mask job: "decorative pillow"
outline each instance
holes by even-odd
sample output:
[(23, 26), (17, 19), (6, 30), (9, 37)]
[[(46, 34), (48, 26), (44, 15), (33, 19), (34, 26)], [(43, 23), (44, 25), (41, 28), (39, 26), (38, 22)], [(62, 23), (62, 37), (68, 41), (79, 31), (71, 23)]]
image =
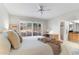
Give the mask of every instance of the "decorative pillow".
[(50, 38), (42, 37), (44, 38), (39, 38), (37, 39), (45, 43), (50, 41)]
[(9, 32), (8, 30), (8, 38), (13, 48), (15, 49), (20, 47), (20, 39), (15, 31), (10, 30)]
[(0, 52), (1, 56), (3, 54), (9, 54), (11, 46), (11, 45), (7, 37), (8, 37), (8, 33), (7, 32), (3, 32), (1, 33), (0, 31)]
[(22, 38), (20, 34), (15, 30), (15, 31), (19, 37), (20, 39), (20, 43), (22, 43)]

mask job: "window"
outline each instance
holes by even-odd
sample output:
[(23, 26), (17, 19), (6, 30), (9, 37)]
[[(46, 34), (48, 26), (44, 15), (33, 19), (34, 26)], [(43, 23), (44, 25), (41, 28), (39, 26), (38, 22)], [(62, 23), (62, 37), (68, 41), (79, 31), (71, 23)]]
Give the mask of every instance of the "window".
[(20, 32), (22, 36), (40, 36), (42, 33), (42, 24), (38, 23), (29, 23), (31, 22), (24, 23), (26, 22), (22, 23), (24, 22), (20, 23), (19, 27), (20, 25)]
[(41, 35), (41, 24), (35, 23), (33, 23), (33, 36)]

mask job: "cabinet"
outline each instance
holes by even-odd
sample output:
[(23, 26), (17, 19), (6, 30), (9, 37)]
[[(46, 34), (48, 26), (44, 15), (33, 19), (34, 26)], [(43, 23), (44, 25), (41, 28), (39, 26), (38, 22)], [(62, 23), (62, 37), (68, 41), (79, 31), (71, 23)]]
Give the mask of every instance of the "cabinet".
[(75, 32), (69, 32), (69, 40), (72, 41), (79, 41), (79, 33)]

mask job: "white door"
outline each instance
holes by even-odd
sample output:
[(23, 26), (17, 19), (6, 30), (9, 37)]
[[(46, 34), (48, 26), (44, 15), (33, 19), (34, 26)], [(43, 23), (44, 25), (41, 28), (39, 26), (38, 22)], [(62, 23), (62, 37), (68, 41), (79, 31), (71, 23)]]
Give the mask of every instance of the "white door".
[(69, 22), (67, 21), (65, 21), (64, 33), (64, 40), (68, 40), (69, 28)]
[(61, 40), (68, 40), (69, 27), (69, 22), (64, 20), (64, 21), (60, 23), (60, 36)]

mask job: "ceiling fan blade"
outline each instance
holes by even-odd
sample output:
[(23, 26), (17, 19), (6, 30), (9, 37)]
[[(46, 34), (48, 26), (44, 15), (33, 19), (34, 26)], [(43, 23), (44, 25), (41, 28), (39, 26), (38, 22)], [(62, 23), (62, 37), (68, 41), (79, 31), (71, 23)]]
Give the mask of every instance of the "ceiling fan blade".
[(40, 9), (43, 9), (44, 8), (43, 5), (40, 5)]
[(45, 5), (41, 4), (38, 4), (38, 8), (37, 12), (40, 12), (41, 16), (43, 15), (44, 11), (50, 11), (50, 9), (48, 9)]
[(44, 12), (40, 11), (42, 17), (43, 14), (43, 13)]
[(40, 2), (38, 5), (37, 3), (37, 8), (40, 9), (42, 5)]
[(47, 10), (43, 10), (46, 11), (50, 11), (50, 9), (45, 9)]

